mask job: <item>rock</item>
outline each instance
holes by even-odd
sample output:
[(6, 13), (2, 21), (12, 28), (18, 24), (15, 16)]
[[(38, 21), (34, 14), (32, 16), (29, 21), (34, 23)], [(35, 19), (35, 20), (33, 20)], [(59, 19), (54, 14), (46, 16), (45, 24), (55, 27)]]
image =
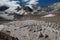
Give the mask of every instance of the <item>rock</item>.
[(39, 38), (41, 38), (45, 36), (41, 33), (40, 32)]
[(46, 33), (45, 36), (45, 38), (48, 38), (49, 37)]

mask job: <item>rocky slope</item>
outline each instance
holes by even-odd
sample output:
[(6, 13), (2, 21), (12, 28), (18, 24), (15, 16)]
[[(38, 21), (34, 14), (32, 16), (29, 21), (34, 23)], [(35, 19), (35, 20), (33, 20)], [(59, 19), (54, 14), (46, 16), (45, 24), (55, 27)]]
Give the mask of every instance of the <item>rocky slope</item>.
[(11, 32), (11, 34), (10, 35), (14, 37), (16, 37), (20, 40), (60, 40), (60, 25), (59, 25), (55, 23), (53, 23), (42, 21), (28, 20), (24, 20), (26, 21), (16, 21), (8, 23), (6, 23), (2, 25), (0, 25), (0, 27), (3, 27), (1, 28), (0, 29), (2, 31), (7, 31), (7, 30)]

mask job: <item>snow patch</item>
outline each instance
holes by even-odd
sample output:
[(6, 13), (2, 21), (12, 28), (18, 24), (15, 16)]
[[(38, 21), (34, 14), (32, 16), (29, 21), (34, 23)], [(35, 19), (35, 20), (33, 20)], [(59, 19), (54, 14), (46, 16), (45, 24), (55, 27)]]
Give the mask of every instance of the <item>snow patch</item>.
[(0, 30), (1, 30), (5, 27), (3, 25), (0, 25)]
[(53, 14), (49, 14), (41, 17), (52, 17), (57, 16)]

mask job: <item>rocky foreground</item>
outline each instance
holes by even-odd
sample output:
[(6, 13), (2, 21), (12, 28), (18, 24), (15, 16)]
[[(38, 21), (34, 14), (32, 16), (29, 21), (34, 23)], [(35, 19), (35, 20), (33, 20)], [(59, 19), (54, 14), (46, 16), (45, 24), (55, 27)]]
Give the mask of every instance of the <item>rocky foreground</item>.
[(8, 23), (4, 23), (3, 25), (0, 25), (0, 30), (4, 32), (6, 31), (10, 31), (12, 33), (9, 35), (19, 39), (20, 40), (60, 40), (60, 25), (56, 24), (57, 23), (53, 23), (42, 21), (30, 20), (27, 20), (23, 21), (16, 21)]

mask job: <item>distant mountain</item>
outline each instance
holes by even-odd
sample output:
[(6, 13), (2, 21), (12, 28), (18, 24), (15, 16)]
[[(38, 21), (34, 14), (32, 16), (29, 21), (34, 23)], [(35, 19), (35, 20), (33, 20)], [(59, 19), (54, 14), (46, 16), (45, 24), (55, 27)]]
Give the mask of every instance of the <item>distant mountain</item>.
[[(6, 20), (10, 20), (11, 18), (10, 16), (13, 15), (17, 14), (18, 15), (26, 15), (30, 14), (34, 15), (32, 14), (37, 15), (42, 15), (40, 14), (45, 15), (58, 13), (59, 15), (60, 11), (60, 3), (55, 3), (55, 4), (47, 6), (39, 6), (41, 7), (31, 6), (32, 7), (28, 6), (22, 6), (24, 5), (17, 6), (13, 9), (15, 10), (10, 10), (10, 8), (5, 6), (0, 7), (0, 11), (4, 11), (4, 14), (1, 13), (3, 12), (0, 12), (2, 15), (7, 14), (9, 14), (4, 16), (8, 17), (10, 17)], [(2, 16), (0, 16), (1, 17), (5, 18), (6, 17)], [(12, 16), (12, 20), (14, 19)], [(7, 11), (6, 12), (6, 10), (7, 10)]]

